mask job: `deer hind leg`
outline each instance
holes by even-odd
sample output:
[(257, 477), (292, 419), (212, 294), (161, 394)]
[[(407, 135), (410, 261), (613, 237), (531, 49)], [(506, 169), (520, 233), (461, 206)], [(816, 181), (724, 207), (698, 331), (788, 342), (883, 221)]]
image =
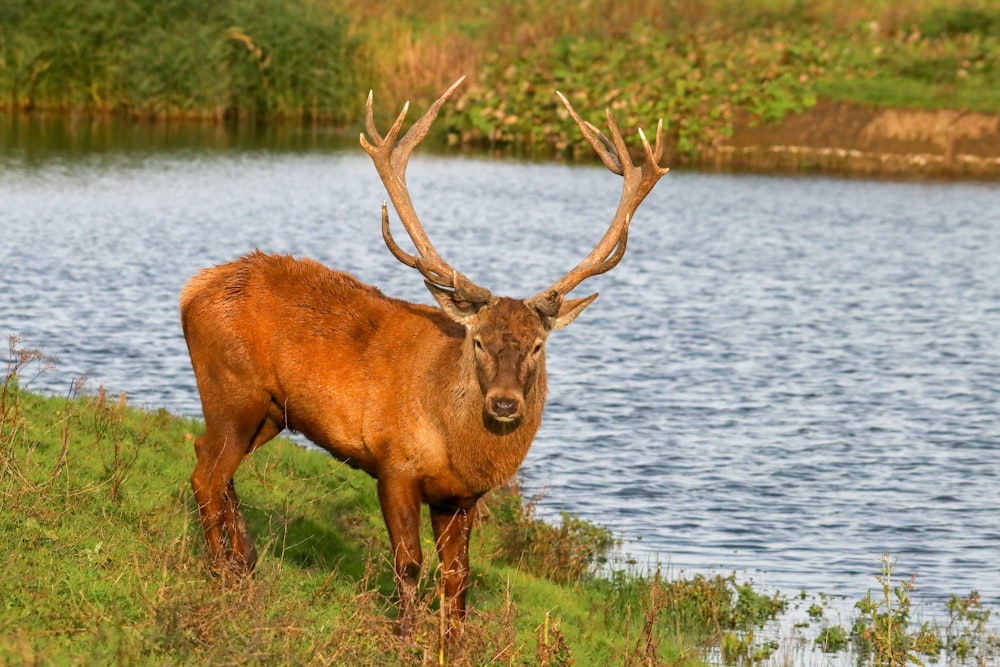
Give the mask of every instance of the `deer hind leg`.
[(282, 427), (267, 417), (268, 396), (245, 404), (243, 409), (233, 413), (205, 409), (206, 431), (195, 443), (197, 462), (191, 478), (192, 487), (198, 504), (201, 523), (206, 537), (213, 570), (241, 575), (251, 572), (256, 564), (257, 554), (240, 507), (233, 478), (238, 467), (247, 453), (278, 433)]

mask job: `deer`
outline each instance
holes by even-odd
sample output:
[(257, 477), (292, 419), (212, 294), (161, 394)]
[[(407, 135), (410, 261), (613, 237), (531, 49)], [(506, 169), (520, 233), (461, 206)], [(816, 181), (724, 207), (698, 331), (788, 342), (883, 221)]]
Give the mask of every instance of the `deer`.
[(374, 287), (310, 259), (254, 251), (234, 261), (200, 271), (185, 285), (180, 296), (181, 321), (203, 409), (204, 433), (195, 439), (196, 464), (190, 479), (213, 571), (249, 575), (258, 557), (238, 500), (233, 478), (243, 459), (287, 428), (298, 432), (336, 458), (372, 476), (389, 538), (396, 590), (398, 633), (410, 633), (422, 563), (419, 529), (421, 506), (427, 504), (439, 563), (445, 617), (460, 628), (467, 615), (466, 596), (470, 579), (469, 544), (480, 498), (515, 475), (539, 429), (546, 398), (545, 344), (548, 334), (572, 323), (597, 297), (567, 298), (570, 292), (588, 278), (613, 270), (625, 254), (629, 224), (637, 208), (668, 169), (659, 165), (664, 149), (662, 120), (658, 123), (653, 147), (640, 128), (643, 158), (637, 166), (609, 109), (606, 115), (611, 138), (581, 117), (562, 93), (556, 94), (606, 168), (624, 178), (623, 192), (610, 226), (592, 251), (573, 269), (531, 298), (497, 297), (458, 271), (439, 256), (421, 225), (409, 195), (405, 174), (411, 152), (423, 141), (440, 110), (465, 78), (455, 81), (400, 138), (409, 102), (383, 137), (376, 128), (370, 91), (360, 138), (417, 253), (406, 252), (392, 236), (386, 201), (382, 202), (382, 237), (393, 258), (418, 272), (438, 307), (391, 298)]

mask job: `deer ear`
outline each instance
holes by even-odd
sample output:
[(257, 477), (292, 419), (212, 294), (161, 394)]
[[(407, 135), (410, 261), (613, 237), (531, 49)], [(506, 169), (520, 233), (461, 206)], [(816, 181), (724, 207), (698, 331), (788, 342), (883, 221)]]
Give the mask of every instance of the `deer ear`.
[(441, 308), (454, 322), (467, 326), (470, 320), (486, 304), (458, 300), (454, 291), (442, 288), (428, 281), (424, 281), (426, 286)]
[(561, 329), (573, 322), (578, 315), (598, 297), (598, 292), (587, 297), (579, 299), (564, 299), (561, 304), (558, 313), (555, 317), (542, 317), (550, 331)]

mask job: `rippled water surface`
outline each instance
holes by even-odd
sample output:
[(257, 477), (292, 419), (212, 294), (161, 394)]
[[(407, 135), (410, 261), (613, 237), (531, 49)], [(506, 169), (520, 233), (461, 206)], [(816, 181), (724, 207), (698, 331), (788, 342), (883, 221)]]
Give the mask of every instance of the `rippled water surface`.
[[(547, 512), (569, 511), (610, 526), (641, 563), (655, 558), (687, 572), (742, 572), (783, 591), (811, 590), (860, 597), (872, 586), (884, 550), (897, 557), (901, 574), (917, 572), (921, 596), (933, 600), (978, 589), (987, 605), (1000, 605), (1000, 189), (990, 184), (927, 184), (670, 173), (642, 206), (633, 225), (627, 257), (618, 268), (583, 285), (602, 296), (570, 327), (549, 340), (550, 397), (543, 427), (523, 468), (523, 483)], [(385, 194), (361, 150), (266, 151), (217, 147), (152, 151), (122, 150), (31, 155), (11, 148), (0, 154), (0, 333), (15, 333), (60, 361), (60, 369), (39, 379), (41, 388), (63, 394), (77, 375), (129, 395), (131, 402), (197, 416), (200, 408), (178, 321), (177, 296), (185, 280), (201, 267), (230, 260), (256, 247), (314, 257), (400, 297), (431, 303), (416, 273), (392, 259), (379, 236), (379, 205)], [(599, 240), (618, 200), (620, 181), (602, 168), (417, 156), (410, 165), (410, 192), (440, 253), (472, 278), (499, 293), (528, 297), (574, 265)]]

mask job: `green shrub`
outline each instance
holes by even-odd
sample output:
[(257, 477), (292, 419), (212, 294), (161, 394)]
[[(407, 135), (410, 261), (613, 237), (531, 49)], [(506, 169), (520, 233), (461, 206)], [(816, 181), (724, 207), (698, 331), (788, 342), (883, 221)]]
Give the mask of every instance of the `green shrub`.
[(565, 513), (557, 525), (544, 521), (535, 516), (536, 498), (525, 503), (516, 491), (516, 487), (494, 491), (489, 497), (490, 511), (497, 519), (496, 525), (499, 535), (498, 559), (537, 575), (561, 583), (577, 582), (593, 574), (597, 565), (605, 559), (615, 542), (607, 529)]
[(105, 0), (89, 2), (9, 0), (0, 7), (0, 94), (18, 108), (64, 108), (101, 111), (118, 110), (144, 115), (296, 117), (323, 118), (341, 123), (354, 116), (362, 80), (367, 79), (361, 41), (352, 35), (348, 17), (312, 0), (271, 0), (207, 2), (185, 0), (120, 2)]

